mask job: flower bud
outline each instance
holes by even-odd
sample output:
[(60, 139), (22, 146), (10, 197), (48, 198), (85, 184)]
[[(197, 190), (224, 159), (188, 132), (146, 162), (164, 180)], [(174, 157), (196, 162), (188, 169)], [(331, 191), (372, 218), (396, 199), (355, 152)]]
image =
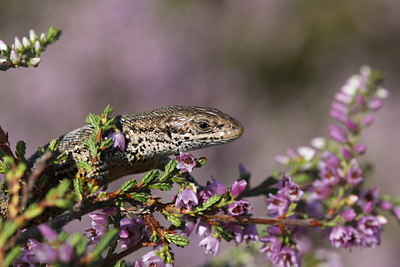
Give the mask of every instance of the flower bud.
[(1, 39), (0, 41), (0, 52), (3, 51), (8, 51), (8, 47)]
[(29, 48), (31, 45), (29, 41), (26, 37), (23, 37), (22, 39), (22, 43), (25, 48)]
[(19, 52), (20, 51), (22, 51), (24, 49), (23, 46), (18, 37), (15, 37), (14, 46), (15, 50)]
[(41, 58), (34, 57), (36, 58), (31, 58), (29, 61), (29, 65), (36, 67), (38, 66), (41, 60), (39, 59)]
[(34, 49), (36, 53), (40, 53), (42, 49), (40, 42), (37, 40), (36, 40), (34, 45)]
[(38, 38), (38, 37), (34, 30), (31, 29), (29, 32), (29, 38), (32, 43), (36, 41)]
[(13, 64), (18, 64), (19, 62), (19, 57), (18, 53), (14, 50), (12, 50), (10, 54), (10, 59)]

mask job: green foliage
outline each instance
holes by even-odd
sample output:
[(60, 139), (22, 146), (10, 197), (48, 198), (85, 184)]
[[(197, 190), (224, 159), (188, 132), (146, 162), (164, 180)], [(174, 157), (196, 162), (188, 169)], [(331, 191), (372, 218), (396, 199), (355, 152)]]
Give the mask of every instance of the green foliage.
[(130, 179), (124, 183), (120, 188), (120, 189), (123, 193), (128, 191), (133, 188), (133, 187), (137, 185), (137, 181), (134, 179)]
[(219, 195), (214, 195), (200, 205), (194, 208), (193, 212), (200, 214), (205, 211), (209, 209), (214, 205), (218, 203), (221, 199), (222, 197)]
[(54, 152), (55, 151), (58, 149), (59, 144), (59, 140), (56, 138), (57, 139), (52, 139), (48, 147), (49, 150)]
[(11, 221), (8, 220), (3, 223), (3, 226), (0, 233), (0, 247), (3, 247), (10, 237), (12, 237), (18, 228), (18, 226), (15, 222)]
[(213, 225), (213, 228), (218, 234), (220, 236), (224, 239), (229, 242), (230, 241), (233, 239), (233, 234), (229, 231), (227, 230), (223, 227), (219, 225)]
[(190, 242), (189, 239), (181, 235), (176, 234), (172, 234), (166, 233), (164, 235), (166, 240), (169, 242), (181, 247), (183, 247), (189, 245)]
[(26, 161), (25, 157), (26, 149), (26, 145), (24, 141), (21, 140), (17, 142), (16, 149), (16, 156), (18, 159), (18, 160), (23, 162)]
[(92, 170), (92, 165), (88, 162), (81, 160), (76, 160), (76, 166), (81, 169), (86, 170), (84, 171), (91, 172)]
[(4, 266), (11, 266), (12, 264), (17, 258), (20, 254), (21, 252), (21, 248), (20, 246), (16, 246), (12, 248), (10, 252), (8, 252), (4, 260), (3, 265)]
[(101, 256), (99, 255), (113, 242), (115, 242), (119, 229), (114, 228), (105, 233), (105, 234), (102, 239), (101, 239), (97, 245), (90, 254), (91, 254), (92, 258), (95, 259)]
[(163, 211), (162, 213), (167, 220), (173, 225), (178, 228), (182, 226), (184, 224), (184, 220), (180, 218), (180, 216), (176, 214), (165, 212), (167, 211)]
[(158, 170), (151, 170), (147, 172), (146, 172), (142, 178), (140, 182), (141, 183), (143, 183), (143, 186), (147, 185), (157, 178), (159, 175), (160, 174)]

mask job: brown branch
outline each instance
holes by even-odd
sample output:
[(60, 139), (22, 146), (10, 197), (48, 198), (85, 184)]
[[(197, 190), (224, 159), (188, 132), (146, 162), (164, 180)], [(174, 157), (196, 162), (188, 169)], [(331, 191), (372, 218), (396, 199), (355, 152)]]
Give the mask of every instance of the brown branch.
[[(211, 214), (206, 214), (199, 216), (208, 219), (221, 221), (228, 222), (232, 222), (242, 224), (260, 224), (275, 225), (298, 226), (306, 226), (312, 227), (323, 226), (323, 223), (314, 219), (289, 219), (267, 218), (259, 217), (237, 216), (233, 216), (225, 214), (220, 214), (215, 213)], [(164, 208), (167, 212), (171, 212), (179, 214), (193, 215), (192, 211), (174, 207), (174, 206), (170, 205), (166, 205)]]

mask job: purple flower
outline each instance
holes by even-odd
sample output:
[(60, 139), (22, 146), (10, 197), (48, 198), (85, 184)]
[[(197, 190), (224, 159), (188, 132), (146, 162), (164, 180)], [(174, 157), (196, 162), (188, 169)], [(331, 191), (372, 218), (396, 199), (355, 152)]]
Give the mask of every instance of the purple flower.
[(269, 198), (265, 199), (265, 201), (267, 204), (267, 213), (269, 216), (276, 217), (280, 217), (284, 215), (288, 210), (290, 204), (290, 200), (287, 196), (278, 194), (276, 195), (269, 194)]
[(338, 126), (332, 125), (328, 127), (328, 129), (329, 133), (332, 138), (333, 139), (341, 144), (342, 144), (346, 143), (348, 138), (346, 133), (344, 129)]
[(263, 242), (263, 245), (260, 250), (261, 253), (266, 253), (266, 255), (270, 260), (271, 258), (271, 256), (277, 253), (281, 250), (281, 244), (280, 240), (277, 236), (271, 235), (269, 236), (267, 236), (260, 239), (261, 242)]
[(363, 180), (362, 173), (362, 171), (358, 165), (356, 158), (351, 161), (351, 167), (347, 172), (345, 176), (346, 180), (349, 184), (355, 185), (359, 183)]
[(335, 154), (330, 151), (327, 151), (323, 154), (322, 159), (323, 167), (327, 167), (338, 168), (340, 165), (340, 160)]
[(200, 220), (197, 230), (197, 234), (202, 237), (205, 236), (209, 236), (211, 233), (211, 228), (212, 228), (210, 224), (202, 220)]
[(104, 225), (108, 223), (108, 216), (104, 215), (105, 214), (101, 214), (93, 213), (95, 214), (91, 214), (87, 215), (91, 218), (92, 222), (92, 226), (96, 224), (99, 224)]
[(289, 246), (284, 246), (280, 251), (273, 253), (272, 252), (271, 258), (272, 262), (277, 265), (280, 266), (288, 267), (293, 266), (297, 267), (300, 266), (300, 258), (297, 252), (294, 250)]
[(221, 240), (216, 238), (212, 235), (209, 235), (201, 240), (199, 244), (200, 247), (205, 247), (206, 253), (207, 256), (209, 253), (215, 256), (218, 252)]
[(319, 175), (322, 179), (325, 182), (330, 185), (336, 185), (338, 184), (340, 180), (340, 176), (337, 168), (336, 167), (326, 166), (326, 167), (321, 169)]
[(348, 248), (351, 247), (356, 246), (358, 245), (360, 241), (361, 235), (357, 230), (352, 227), (348, 226), (338, 226), (333, 228), (329, 236), (329, 240), (331, 241), (332, 246), (339, 248), (340, 247)]
[(243, 238), (246, 242), (247, 246), (248, 245), (250, 241), (258, 242), (259, 238), (257, 229), (254, 224), (247, 224), (249, 225), (245, 225), (243, 231)]
[(175, 207), (180, 208), (186, 208), (190, 210), (199, 203), (196, 193), (191, 189), (193, 188), (187, 188), (179, 192), (175, 203)]
[(34, 254), (37, 260), (37, 262), (50, 264), (55, 263), (58, 259), (58, 250), (45, 243), (40, 243), (36, 248), (34, 252)]
[(367, 235), (374, 235), (375, 233), (379, 233), (380, 229), (382, 225), (380, 221), (374, 216), (365, 216), (361, 218), (360, 218), (357, 223), (359, 231), (364, 234)]
[(248, 211), (252, 209), (252, 206), (250, 202), (246, 200), (242, 199), (242, 200), (235, 201), (229, 204), (228, 207), (228, 213), (233, 216), (243, 215), (248, 213)]
[(197, 165), (195, 157), (191, 154), (187, 152), (180, 152), (179, 156), (176, 156), (175, 159), (179, 162), (176, 168), (180, 170), (182, 172), (192, 172), (193, 168)]
[(367, 149), (367, 146), (364, 144), (358, 143), (360, 144), (357, 144), (354, 146), (354, 150), (357, 154), (361, 155), (365, 153)]
[(241, 180), (239, 181), (235, 181), (232, 185), (230, 190), (232, 195), (236, 197), (237, 197), (246, 189), (247, 185), (247, 181), (245, 180)]
[(360, 197), (357, 204), (361, 207), (364, 213), (371, 213), (373, 210), (378, 200), (379, 196), (379, 188), (376, 188), (372, 189), (361, 192)]
[(380, 204), (380, 207), (384, 210), (392, 210), (393, 206), (392, 202), (384, 200), (382, 200)]
[(342, 218), (346, 221), (352, 221), (356, 216), (357, 215), (353, 209), (349, 209), (342, 212)]
[(214, 195), (221, 195), (225, 194), (227, 189), (226, 188), (223, 184), (217, 181), (216, 179), (212, 178), (212, 183), (208, 182), (206, 188), (199, 193), (200, 196), (203, 201), (207, 200), (209, 198)]
[(311, 201), (319, 200), (323, 200), (329, 197), (331, 193), (331, 190), (327, 183), (322, 180), (318, 179), (313, 182), (311, 190), (311, 193), (308, 200)]
[(227, 223), (223, 225), (225, 226), (224, 227), (230, 231), (233, 235), (233, 239), (237, 246), (239, 244), (243, 241), (243, 231), (242, 226), (241, 226), (237, 224), (231, 223)]
[(380, 245), (380, 232), (377, 232), (372, 235), (362, 235), (359, 242), (360, 244), (358, 245), (362, 248), (371, 248), (373, 249)]
[(373, 122), (374, 121), (374, 117), (373, 114), (369, 113), (365, 115), (361, 120), (361, 124), (365, 126), (366, 127), (370, 126)]
[(119, 132), (113, 132), (108, 135), (108, 138), (111, 138), (113, 141), (114, 142), (112, 147), (114, 148), (118, 148), (120, 151), (124, 151), (125, 149), (125, 137), (123, 133)]
[[(156, 253), (157, 252), (153, 250), (149, 252), (142, 256), (142, 261), (145, 266), (150, 266), (167, 267), (171, 267), (174, 265), (172, 264), (168, 264), (163, 261)], [(136, 267), (136, 262), (135, 265)]]
[(101, 239), (108, 230), (109, 229), (105, 226), (100, 224), (96, 224), (92, 226), (92, 227), (85, 230), (84, 229), (84, 234), (89, 240), (88, 244), (90, 245), (95, 244)]
[(186, 215), (182, 216), (182, 217), (185, 221), (185, 227), (183, 231), (181, 232), (183, 233), (187, 236), (189, 236), (192, 232), (194, 229), (196, 225), (196, 219), (190, 216)]
[(343, 145), (340, 149), (342, 155), (346, 160), (350, 160), (352, 157), (353, 156), (351, 151), (347, 148), (344, 146)]
[(278, 194), (286, 196), (292, 201), (296, 202), (300, 200), (304, 192), (302, 191), (298, 185), (294, 182), (293, 183), (292, 177), (289, 177), (283, 176), (283, 180), (282, 181), (280, 185), (279, 183), (279, 189)]
[(121, 248), (121, 249), (125, 249), (129, 247), (138, 243), (142, 236), (143, 221), (138, 218), (134, 219), (124, 218), (120, 221), (120, 230), (119, 235), (120, 239), (118, 240), (122, 243)]
[(38, 225), (39, 231), (40, 231), (42, 235), (45, 240), (53, 241), (57, 240), (57, 236), (58, 236), (56, 232), (51, 228), (45, 224), (41, 223), (43, 224)]

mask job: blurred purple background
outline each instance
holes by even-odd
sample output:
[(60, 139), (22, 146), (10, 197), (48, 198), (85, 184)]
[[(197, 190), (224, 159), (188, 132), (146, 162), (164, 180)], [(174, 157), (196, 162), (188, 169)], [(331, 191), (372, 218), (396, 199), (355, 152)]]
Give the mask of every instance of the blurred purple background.
[[(367, 182), (371, 186), (380, 186), (382, 194), (399, 194), (400, 122), (399, 110), (400, 60), (400, 2), (394, 0), (336, 1), (238, 1), (105, 1), (36, 1), (2, 0), (0, 12), (0, 39), (9, 44), (13, 42), (14, 36), (27, 36), (30, 28), (40, 33), (52, 26), (63, 29), (61, 40), (48, 47), (38, 68), (11, 70), (0, 73), (0, 124), (9, 133), (12, 143), (22, 139), (28, 143), (28, 154), (51, 139), (82, 125), (85, 117), (89, 112), (98, 113), (108, 104), (113, 105), (116, 114), (138, 112), (172, 104), (206, 106), (219, 108), (242, 122), (245, 128), (243, 137), (231, 144), (194, 152), (195, 156), (207, 156), (210, 160), (207, 166), (194, 173), (203, 183), (212, 176), (230, 185), (238, 176), (237, 165), (242, 162), (252, 173), (256, 184), (281, 165), (274, 162), (274, 155), (285, 152), (286, 148), (307, 145), (313, 137), (327, 135), (326, 127), (331, 121), (328, 116), (329, 106), (334, 94), (351, 74), (357, 73), (361, 65), (366, 64), (384, 71), (387, 86), (391, 95), (378, 115), (374, 124), (363, 137), (369, 151), (364, 158), (375, 163), (374, 176)], [(391, 220), (384, 233), (382, 246), (373, 252), (355, 249), (351, 252), (339, 250), (346, 266), (395, 266), (399, 258), (400, 232), (398, 223)], [(177, 266), (200, 265), (205, 259), (203, 249), (194, 241), (189, 250), (176, 249)], [(256, 213), (265, 216), (261, 200)], [(82, 229), (81, 223), (69, 227)]]

